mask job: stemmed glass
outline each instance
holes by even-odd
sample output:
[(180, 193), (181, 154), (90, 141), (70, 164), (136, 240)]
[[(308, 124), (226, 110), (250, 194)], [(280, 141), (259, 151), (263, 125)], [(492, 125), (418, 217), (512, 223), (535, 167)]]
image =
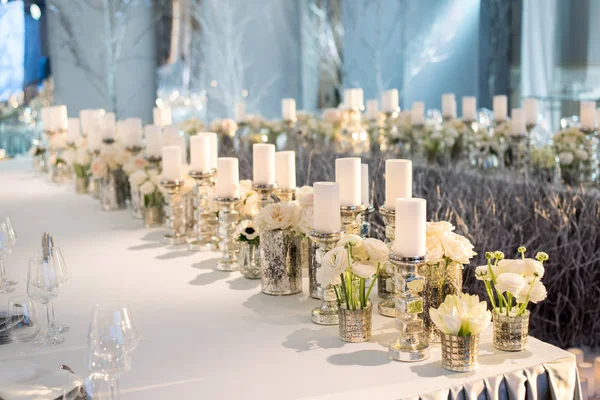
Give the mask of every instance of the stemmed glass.
[(27, 342), (31, 340), (37, 335), (40, 330), (39, 322), (36, 309), (35, 302), (25, 296), (18, 296), (9, 299), (8, 306), (8, 313), (7, 318), (4, 323), (5, 329), (9, 337), (16, 342)]
[(7, 281), (6, 276), (6, 271), (4, 263), (4, 259), (11, 253), (13, 247), (16, 242), (16, 238), (13, 237), (13, 233), (11, 233), (11, 228), (7, 225), (5, 220), (0, 221), (0, 294), (8, 293), (13, 291), (14, 289), (9, 287), (10, 282)]
[[(67, 280), (68, 273), (66, 264), (60, 248), (56, 247), (45, 247), (43, 253), (45, 257), (55, 257), (54, 261), (57, 267), (59, 282), (62, 286)], [(60, 333), (64, 333), (68, 331), (70, 327), (55, 323), (55, 314), (53, 300), (50, 300), (48, 307), (50, 308), (51, 318), (53, 324), (50, 328), (52, 333), (56, 334)]]
[(44, 336), (36, 340), (33, 344), (41, 346), (49, 346), (62, 343), (64, 339), (57, 336), (54, 332), (54, 321), (50, 311), (49, 304), (54, 298), (58, 296), (60, 288), (60, 268), (56, 254), (56, 250), (52, 249), (50, 257), (42, 253), (37, 253), (30, 259), (27, 280), (27, 292), (30, 298), (45, 305), (46, 313), (47, 327), (44, 331)]
[[(110, 399), (118, 399), (119, 394), (118, 381), (119, 374), (130, 368), (129, 353), (136, 348), (139, 340), (137, 329), (128, 306), (122, 303), (109, 303), (105, 304), (97, 304), (94, 308), (88, 334), (88, 342), (90, 353), (90, 366), (100, 364), (105, 380), (110, 384)], [(94, 356), (102, 360), (94, 360)]]
[[(16, 244), (17, 240), (17, 235), (12, 222), (11, 218), (7, 216), (7, 217), (3, 218), (5, 219), (0, 223), (6, 226), (6, 232), (7, 232), (10, 244), (11, 245), (9, 253), (13, 251), (12, 250)], [(15, 285), (19, 282), (16, 281), (8, 280), (5, 273), (5, 280), (7, 285)]]

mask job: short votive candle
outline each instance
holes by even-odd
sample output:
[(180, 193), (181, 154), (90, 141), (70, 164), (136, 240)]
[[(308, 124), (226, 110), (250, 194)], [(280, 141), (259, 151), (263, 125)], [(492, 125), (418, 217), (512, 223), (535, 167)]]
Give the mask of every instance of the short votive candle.
[(426, 200), (418, 198), (405, 199), (403, 198), (396, 199), (395, 216), (396, 225), (395, 228), (395, 240), (393, 244), (393, 252), (401, 257), (422, 257), (426, 255)]
[(212, 168), (211, 147), (211, 141), (209, 136), (205, 135), (197, 135), (190, 138), (190, 170), (196, 172), (207, 172)]
[(390, 159), (386, 160), (385, 169), (385, 207), (389, 210), (395, 210), (397, 198), (412, 198), (412, 160), (396, 159)]
[(347, 158), (340, 158), (335, 160), (335, 169), (336, 183), (338, 183), (340, 187), (340, 202), (341, 206), (359, 206), (361, 203), (361, 159), (358, 157), (349, 157)]
[(594, 378), (595, 394), (600, 394), (600, 356), (596, 356), (594, 360)]
[(275, 146), (272, 144), (253, 144), (253, 183), (257, 185), (271, 185), (275, 184)]
[(217, 197), (224, 198), (239, 198), (240, 195), (239, 190), (239, 164), (237, 158), (227, 157), (223, 157), (217, 159), (218, 177), (216, 187), (216, 191)]
[(275, 180), (278, 187), (280, 189), (288, 190), (296, 188), (296, 176), (295, 151), (282, 151), (275, 153)]
[(578, 365), (584, 362), (584, 353), (582, 349), (578, 348), (568, 348), (567, 351), (575, 355), (576, 359), (576, 365)]
[(316, 182), (313, 186), (313, 196), (314, 213), (313, 228), (315, 232), (323, 234), (335, 233), (341, 230), (340, 195), (339, 184), (331, 182)]
[(162, 178), (166, 180), (179, 180), (183, 178), (183, 166), (181, 160), (181, 148), (177, 146), (165, 146), (162, 150)]

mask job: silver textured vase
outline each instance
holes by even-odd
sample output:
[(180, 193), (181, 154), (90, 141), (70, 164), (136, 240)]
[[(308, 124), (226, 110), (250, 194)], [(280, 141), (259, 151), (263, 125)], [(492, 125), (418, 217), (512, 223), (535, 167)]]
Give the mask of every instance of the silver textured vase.
[(478, 366), (479, 346), (479, 335), (469, 336), (457, 336), (441, 333), (442, 365), (445, 369), (456, 372), (464, 372), (473, 371)]
[(290, 295), (298, 293), (302, 291), (302, 239), (293, 229), (262, 230), (260, 234), (260, 257), (262, 265), (261, 288), (262, 292), (269, 295)]
[(237, 260), (238, 260), (239, 269), (243, 276), (248, 279), (260, 279), (261, 275), (261, 270), (259, 260), (259, 246), (256, 244), (245, 242), (240, 243), (240, 248)]
[(139, 189), (139, 185), (134, 185), (130, 183), (130, 192), (131, 198), (132, 216), (137, 219), (143, 219), (144, 217), (143, 208), (144, 200), (142, 195)]
[(148, 208), (143, 208), (142, 212), (144, 221), (144, 226), (147, 228), (159, 227), (163, 225), (164, 220), (164, 216), (162, 207), (146, 207)]
[(317, 270), (320, 264), (322, 256), (318, 254), (319, 250), (318, 244), (316, 244), (313, 240), (309, 240), (308, 243), (308, 254), (309, 263), (308, 267), (309, 283), (309, 297), (316, 299), (320, 299), (318, 292), (318, 284), (316, 276)]
[(339, 319), (339, 336), (343, 341), (355, 343), (364, 342), (370, 340), (372, 332), (372, 304), (369, 302), (366, 308), (355, 310), (350, 310), (343, 304), (338, 307)]
[(76, 177), (75, 182), (75, 189), (77, 194), (87, 194), (88, 192), (89, 178), (87, 177)]
[(493, 343), (495, 348), (503, 351), (518, 352), (526, 349), (527, 345), (529, 320), (530, 314), (527, 309), (521, 316), (509, 316), (492, 313), (493, 325)]
[(129, 186), (126, 175), (122, 169), (117, 169), (115, 170), (109, 170), (105, 176), (101, 179), (101, 200), (104, 211), (112, 211), (126, 208), (126, 203)]

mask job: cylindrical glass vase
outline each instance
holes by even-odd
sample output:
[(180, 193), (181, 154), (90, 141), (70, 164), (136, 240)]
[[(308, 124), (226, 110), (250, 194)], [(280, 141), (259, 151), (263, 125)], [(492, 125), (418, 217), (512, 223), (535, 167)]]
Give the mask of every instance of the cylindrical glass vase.
[(124, 173), (120, 168), (116, 170), (109, 170), (106, 175), (102, 178), (101, 185), (101, 199), (102, 205), (105, 211), (111, 211), (121, 209), (125, 209), (129, 186), (126, 175)]
[(159, 227), (163, 225), (164, 220), (164, 216), (162, 207), (148, 207), (143, 209), (142, 214), (143, 212), (144, 226), (147, 228)]
[(141, 219), (144, 218), (143, 207), (144, 203), (143, 202), (143, 196), (140, 191), (138, 185), (134, 185), (130, 183), (131, 204), (132, 210), (132, 216), (137, 219)]
[(261, 266), (259, 260), (259, 247), (257, 244), (245, 242), (241, 242), (238, 258), (239, 269), (243, 276), (248, 279), (260, 279), (261, 275)]
[(372, 304), (369, 302), (365, 308), (357, 310), (349, 310), (343, 303), (338, 307), (339, 323), (339, 336), (342, 341), (355, 343), (364, 342), (370, 340), (372, 332)]
[(79, 194), (84, 194), (88, 193), (89, 177), (85, 176), (87, 177), (76, 177), (75, 181), (75, 185), (76, 193)]
[(492, 313), (493, 325), (493, 343), (495, 348), (503, 351), (518, 352), (526, 349), (527, 345), (529, 318), (530, 314), (527, 309), (521, 316), (509, 316)]
[(301, 237), (292, 229), (263, 230), (260, 232), (260, 253), (262, 265), (261, 287), (263, 293), (271, 295), (290, 295), (298, 293), (302, 291), (302, 264)]
[(445, 369), (456, 372), (464, 372), (473, 371), (478, 366), (479, 346), (479, 335), (467, 336), (458, 336), (441, 333), (442, 364)]

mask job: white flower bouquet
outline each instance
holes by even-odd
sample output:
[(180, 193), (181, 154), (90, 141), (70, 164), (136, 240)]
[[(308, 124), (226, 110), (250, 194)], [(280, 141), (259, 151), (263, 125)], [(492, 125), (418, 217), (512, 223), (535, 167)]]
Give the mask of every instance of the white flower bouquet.
[(301, 210), (300, 206), (292, 202), (290, 203), (273, 203), (268, 205), (259, 212), (255, 219), (255, 221), (261, 231), (266, 230), (264, 231), (292, 229), (295, 230), (300, 219), (301, 215)]
[(522, 259), (504, 259), (504, 254), (499, 251), (486, 253), (487, 265), (477, 267), (475, 273), (477, 279), (483, 281), (494, 312), (499, 315), (514, 316), (520, 316), (524, 314), (530, 302), (537, 303), (544, 300), (548, 294), (541, 280), (544, 274), (543, 262), (548, 259), (548, 255), (542, 252), (538, 252), (535, 259), (525, 258), (525, 247), (519, 247), (518, 251), (521, 255)]
[(578, 184), (589, 180), (594, 168), (595, 150), (597, 146), (597, 139), (587, 135), (577, 127), (571, 127), (557, 133), (553, 138), (554, 148), (558, 156), (562, 176), (566, 184)]
[(164, 197), (160, 183), (160, 175), (156, 169), (142, 169), (133, 173), (129, 178), (130, 185), (139, 187), (140, 192), (143, 196), (144, 200), (144, 208), (162, 207), (164, 201)]
[(477, 336), (489, 326), (492, 317), (485, 301), (481, 301), (477, 295), (461, 294), (459, 295), (448, 295), (443, 302), (437, 309), (431, 308), (429, 311), (430, 316), (438, 329), (444, 334), (456, 336)]
[(126, 151), (122, 145), (114, 143), (116, 144), (107, 145), (103, 146), (99, 154), (92, 163), (91, 167), (92, 175), (96, 178), (101, 178), (109, 172), (113, 172), (122, 168), (130, 159), (130, 153)]
[(240, 207), (239, 211), (241, 215), (242, 219), (251, 219), (255, 218), (260, 210), (260, 198), (258, 194), (252, 187), (252, 180), (241, 180), (239, 189), (241, 201), (239, 207)]
[(313, 227), (314, 208), (313, 203), (313, 199), (314, 195), (312, 186), (303, 186), (297, 190), (296, 194), (297, 202), (301, 209), (301, 215), (297, 225), (300, 232), (307, 237), (310, 233)]
[(260, 242), (260, 234), (259, 229), (256, 223), (252, 221), (248, 220), (243, 220), (237, 227), (235, 236), (237, 240), (241, 242), (245, 242), (252, 245), (258, 245)]
[[(378, 269), (387, 262), (389, 255), (389, 249), (386, 244), (379, 240), (370, 238), (363, 240), (359, 235), (346, 235), (337, 243), (335, 247), (324, 255), (321, 266), (317, 271), (317, 281), (325, 285), (333, 285), (339, 306), (344, 306), (349, 310), (359, 310), (368, 306), (371, 291), (377, 279)], [(367, 289), (367, 282), (370, 278), (372, 280)]]
[(199, 132), (201, 132), (205, 130), (205, 126), (203, 122), (199, 119), (194, 117), (192, 117), (180, 123), (180, 129), (190, 136), (195, 135)]
[(238, 129), (238, 124), (232, 119), (216, 119), (211, 122), (210, 127), (211, 131), (216, 133), (233, 137)]

